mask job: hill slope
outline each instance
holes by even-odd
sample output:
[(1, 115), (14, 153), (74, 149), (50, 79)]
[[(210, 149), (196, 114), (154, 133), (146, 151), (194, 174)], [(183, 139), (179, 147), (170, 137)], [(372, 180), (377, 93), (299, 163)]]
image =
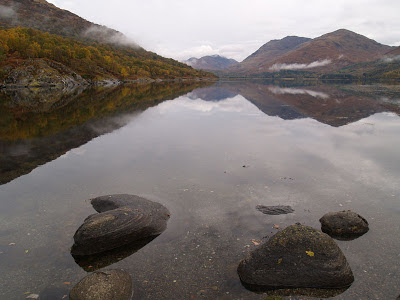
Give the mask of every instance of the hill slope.
[(193, 57), (183, 62), (190, 66), (196, 69), (203, 70), (222, 70), (239, 63), (236, 60), (232, 59), (228, 59), (228, 58), (217, 55), (214, 55), (210, 56), (205, 56), (198, 59)]
[[(39, 65), (52, 65), (51, 60), (66, 65), (67, 73), (71, 74), (76, 73), (90, 82), (117, 80), (134, 80), (144, 78), (163, 79), (186, 78), (214, 78), (213, 74), (196, 70), (175, 60), (162, 57), (154, 53), (147, 51), (130, 41), (120, 32), (89, 22), (70, 12), (61, 9), (43, 0), (0, 0), (0, 79), (7, 83), (11, 80), (14, 84), (19, 84), (9, 77), (12, 73), (25, 74), (27, 70), (35, 69)], [(47, 80), (35, 80), (38, 78), (30, 78), (19, 82), (24, 85), (32, 81), (36, 85), (46, 85)], [(45, 74), (56, 74), (59, 78), (64, 76), (57, 70), (46, 67)], [(36, 63), (32, 61), (36, 59), (47, 59), (51, 61)], [(63, 84), (63, 80), (51, 81), (51, 85)], [(22, 26), (30, 28), (24, 29), (16, 26)], [(26, 68), (21, 70), (21, 63)], [(75, 84), (80, 84), (79, 79)]]
[(289, 52), (297, 48), (302, 44), (311, 40), (312, 39), (301, 37), (293, 36), (289, 36), (279, 40), (272, 40), (265, 44), (252, 54), (240, 63), (231, 67), (226, 71), (244, 74), (263, 72), (268, 64), (269, 63), (283, 56)]
[(126, 45), (137, 46), (120, 32), (88, 21), (66, 10), (61, 9), (50, 3), (44, 0), (0, 0), (0, 6), (5, 13), (0, 14), (0, 26), (3, 28), (24, 27), (36, 29), (54, 34), (81, 40), (91, 40), (104, 43), (109, 43)]

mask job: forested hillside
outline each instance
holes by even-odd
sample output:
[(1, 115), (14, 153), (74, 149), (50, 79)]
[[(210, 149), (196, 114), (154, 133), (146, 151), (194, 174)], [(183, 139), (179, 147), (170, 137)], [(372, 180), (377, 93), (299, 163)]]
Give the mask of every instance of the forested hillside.
[(76, 40), (42, 32), (31, 28), (17, 28), (0, 30), (0, 80), (5, 80), (11, 67), (16, 67), (23, 60), (27, 60), (41, 58), (52, 60), (63, 64), (73, 70), (84, 78), (90, 80), (100, 80), (112, 77), (123, 80), (143, 78), (160, 78), (164, 79), (175, 78), (212, 77), (213, 75), (205, 72), (196, 70), (184, 64), (171, 59), (164, 58), (156, 54), (140, 48), (136, 49), (128, 47), (122, 47), (94, 42), (90, 42), (84, 43)]

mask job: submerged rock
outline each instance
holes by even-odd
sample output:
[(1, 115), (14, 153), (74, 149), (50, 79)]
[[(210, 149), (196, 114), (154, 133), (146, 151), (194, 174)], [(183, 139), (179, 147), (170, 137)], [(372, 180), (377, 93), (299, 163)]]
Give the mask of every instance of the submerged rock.
[(90, 255), (106, 251), (120, 247), (127, 244), (161, 234), (166, 228), (170, 214), (167, 208), (160, 204), (137, 196), (131, 195), (122, 194), (118, 195), (103, 196), (92, 199), (91, 203), (95, 210), (100, 213), (92, 215), (85, 219), (84, 223), (79, 227), (74, 236), (74, 244), (71, 250), (71, 254), (76, 255)]
[(328, 213), (323, 216), (319, 221), (321, 222), (321, 230), (329, 235), (334, 238), (341, 240), (351, 240), (359, 237), (369, 231), (369, 226), (367, 220), (361, 216), (354, 212), (349, 210), (333, 213)]
[(121, 270), (106, 270), (104, 271), (97, 271), (85, 277), (77, 284), (73, 288), (70, 293), (70, 300), (126, 300), (131, 299), (133, 293), (131, 276), (125, 271)]
[(260, 287), (266, 289), (301, 288), (308, 288), (339, 289), (349, 287), (354, 280), (351, 269), (344, 255), (337, 245), (335, 241), (327, 235), (311, 227), (300, 225), (292, 225), (274, 235), (265, 243), (250, 253), (247, 258), (241, 261), (238, 268), (238, 273), (242, 283), (246, 286), (254, 288)]
[(290, 206), (277, 205), (279, 206), (270, 206), (258, 205), (257, 204), (256, 209), (265, 214), (270, 215), (275, 215), (288, 214), (294, 212), (294, 208), (293, 210)]

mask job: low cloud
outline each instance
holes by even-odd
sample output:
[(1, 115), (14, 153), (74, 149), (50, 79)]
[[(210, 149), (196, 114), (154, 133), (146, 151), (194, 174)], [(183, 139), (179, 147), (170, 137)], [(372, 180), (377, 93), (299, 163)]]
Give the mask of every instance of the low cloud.
[(312, 97), (325, 99), (329, 98), (329, 95), (325, 93), (321, 92), (314, 91), (310, 90), (293, 88), (282, 88), (275, 86), (267, 88), (273, 93), (276, 94), (295, 94), (293, 95), (300, 94), (304, 94), (312, 96)]
[(8, 6), (0, 5), (0, 18), (5, 19), (12, 19), (16, 17), (16, 13), (14, 9), (10, 6)]
[(385, 63), (391, 63), (395, 62), (400, 61), (400, 55), (396, 55), (398, 56), (390, 57), (386, 57), (382, 58), (382, 61)]
[(331, 63), (332, 61), (329, 59), (325, 59), (321, 61), (315, 61), (311, 63), (307, 64), (301, 64), (297, 63), (291, 64), (275, 64), (271, 67), (268, 69), (272, 71), (289, 70), (296, 70), (313, 68), (325, 66)]
[(128, 46), (133, 48), (137, 48), (140, 46), (123, 34), (117, 31), (111, 29), (104, 26), (96, 25), (94, 25), (85, 30), (82, 35), (86, 38), (88, 38), (105, 43), (113, 44), (115, 45)]

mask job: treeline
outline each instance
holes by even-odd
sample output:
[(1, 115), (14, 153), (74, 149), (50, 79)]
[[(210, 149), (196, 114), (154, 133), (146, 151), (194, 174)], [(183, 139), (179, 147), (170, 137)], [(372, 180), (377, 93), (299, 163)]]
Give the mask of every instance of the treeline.
[[(133, 49), (133, 48), (103, 44), (96, 42), (89, 42), (85, 43), (29, 28), (22, 28), (18, 27), (10, 29), (0, 29), (0, 67), (9, 64), (16, 64), (15, 60), (22, 59), (31, 59), (44, 58), (53, 60), (61, 63), (69, 67), (86, 79), (93, 80), (100, 80), (111, 76), (125, 80), (132, 80), (142, 78), (160, 78), (164, 79), (183, 78), (209, 78), (215, 76), (207, 72), (196, 70), (182, 63), (176, 61), (172, 59), (164, 58), (154, 53), (147, 51), (142, 48)], [(5, 76), (4, 71), (0, 76)]]

